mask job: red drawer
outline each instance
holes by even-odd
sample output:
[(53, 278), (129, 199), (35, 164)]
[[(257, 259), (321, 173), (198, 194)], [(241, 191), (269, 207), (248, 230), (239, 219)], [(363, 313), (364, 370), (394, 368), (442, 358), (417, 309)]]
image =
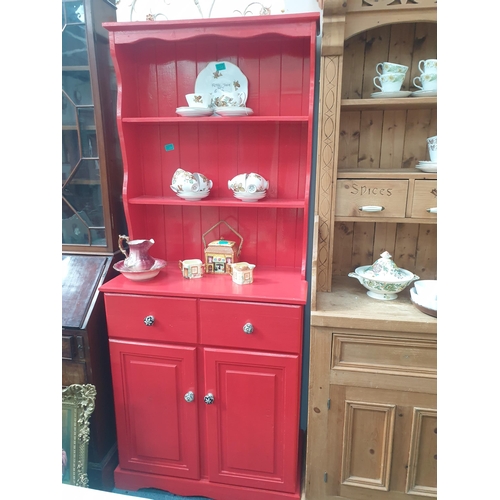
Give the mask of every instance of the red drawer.
[[(106, 314), (109, 338), (122, 338), (138, 340), (196, 343), (197, 339), (197, 322), (196, 299), (168, 297), (156, 297), (146, 296), (105, 294)], [(144, 320), (149, 317), (152, 324), (148, 326)]]
[[(200, 300), (200, 321), (201, 343), (207, 345), (265, 350), (282, 352), (299, 353), (301, 349), (303, 310), (302, 306), (292, 305), (264, 304), (245, 302), (214, 300)], [(248, 333), (244, 328), (246, 324)]]

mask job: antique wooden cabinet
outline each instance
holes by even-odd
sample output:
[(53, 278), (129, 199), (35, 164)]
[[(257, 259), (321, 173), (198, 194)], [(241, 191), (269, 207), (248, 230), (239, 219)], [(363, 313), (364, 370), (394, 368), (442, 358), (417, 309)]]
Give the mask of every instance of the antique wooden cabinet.
[(88, 475), (91, 488), (111, 490), (113, 486), (113, 471), (117, 462), (116, 436), (107, 335), (102, 294), (97, 291), (99, 285), (117, 274), (112, 270), (113, 254), (117, 249), (117, 235), (124, 231), (125, 221), (121, 201), (122, 167), (115, 113), (117, 89), (109, 50), (108, 33), (102, 26), (102, 22), (116, 20), (116, 8), (114, 3), (104, 0), (62, 0), (62, 255), (62, 385), (92, 383), (97, 389), (96, 406), (90, 421), (90, 433)]
[[(310, 365), (305, 492), (306, 499), (399, 499), (421, 496), (436, 497), (437, 432), (436, 389), (437, 365), (437, 319), (420, 312), (411, 304), (408, 288), (392, 301), (378, 301), (367, 296), (365, 287), (347, 274), (359, 266), (372, 264), (384, 250), (389, 251), (397, 265), (427, 279), (437, 279), (437, 173), (424, 173), (414, 167), (419, 161), (428, 159), (426, 138), (436, 135), (437, 97), (372, 98), (376, 63), (387, 61), (407, 65), (409, 69), (402, 90), (417, 90), (411, 85), (421, 59), (436, 58), (436, 2), (428, 0), (404, 2), (350, 0), (346, 2), (331, 0), (324, 3), (321, 63), (317, 177), (312, 272)], [(361, 211), (360, 206), (383, 206), (383, 211)]]
[[(100, 287), (105, 296), (117, 422), (119, 465), (114, 473), (117, 487), (127, 489), (154, 487), (185, 495), (200, 495), (219, 500), (300, 499), (300, 462), (299, 415), (303, 325), (308, 286), (305, 276), (307, 254), (312, 144), (315, 59), (319, 14), (304, 14), (163, 22), (106, 23), (118, 81), (118, 124), (125, 171), (123, 199), (131, 239), (154, 238), (150, 254), (169, 263), (153, 280), (140, 282), (120, 276)], [(235, 64), (248, 80), (248, 102), (254, 115), (237, 117), (177, 117), (175, 108), (186, 105), (185, 94), (193, 92), (198, 74), (211, 62)], [(252, 284), (238, 285), (226, 274), (206, 274), (200, 279), (184, 279), (178, 261), (204, 257), (204, 233), (216, 225), (209, 239), (235, 239), (232, 228), (244, 239), (239, 260), (255, 264)], [(202, 173), (214, 182), (209, 196), (199, 201), (184, 201), (169, 188), (176, 168)], [(228, 188), (228, 181), (240, 173), (258, 172), (270, 183), (266, 198), (250, 203), (236, 199)]]

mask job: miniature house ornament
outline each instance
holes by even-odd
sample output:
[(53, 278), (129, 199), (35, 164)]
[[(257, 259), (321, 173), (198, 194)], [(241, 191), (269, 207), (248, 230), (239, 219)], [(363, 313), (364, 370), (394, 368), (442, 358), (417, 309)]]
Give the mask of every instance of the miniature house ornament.
[[(205, 273), (224, 274), (230, 274), (230, 265), (238, 261), (239, 256), (241, 252), (241, 248), (243, 243), (243, 239), (240, 234), (235, 231), (226, 221), (220, 221), (202, 235), (202, 237), (205, 249)], [(238, 248), (236, 248), (236, 242), (224, 239), (219, 239), (211, 242), (207, 245), (205, 241), (205, 236), (222, 223), (226, 224), (230, 230), (234, 232), (240, 239), (240, 244)]]

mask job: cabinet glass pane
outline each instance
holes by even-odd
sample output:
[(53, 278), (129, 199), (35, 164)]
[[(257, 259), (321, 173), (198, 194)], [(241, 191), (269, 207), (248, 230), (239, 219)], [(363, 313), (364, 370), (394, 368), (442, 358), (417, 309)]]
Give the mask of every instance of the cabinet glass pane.
[(62, 2), (62, 45), (63, 51), (62, 62), (62, 244), (75, 245), (106, 246), (104, 225), (104, 218), (96, 128), (92, 91), (92, 87), (87, 48), (84, 5), (82, 1)]

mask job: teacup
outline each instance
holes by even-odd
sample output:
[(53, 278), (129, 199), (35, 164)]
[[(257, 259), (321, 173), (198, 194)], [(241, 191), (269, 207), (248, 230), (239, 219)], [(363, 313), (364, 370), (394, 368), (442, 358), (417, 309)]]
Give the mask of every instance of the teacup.
[(247, 97), (245, 93), (241, 91), (237, 92), (227, 92), (219, 89), (213, 92), (212, 98), (212, 102), (214, 106), (219, 107), (241, 107), (245, 106)]
[(198, 186), (198, 191), (202, 192), (203, 191), (208, 191), (212, 188), (213, 184), (214, 183), (210, 180), (204, 175), (200, 173), (193, 173), (193, 176), (197, 182)]
[(175, 193), (182, 192), (195, 192), (199, 190), (199, 185), (198, 180), (193, 174), (189, 172), (179, 168), (174, 173), (172, 180), (171, 188)]
[(376, 70), (379, 75), (390, 73), (401, 73), (405, 76), (408, 69), (408, 66), (398, 64), (389, 62), (383, 62), (376, 64)]
[(437, 162), (437, 136), (434, 136), (427, 139), (428, 149), (429, 153), (430, 161), (435, 162)]
[(428, 59), (426, 60), (420, 60), (418, 66), (419, 70), (423, 73), (437, 73), (437, 59)]
[(210, 107), (211, 103), (211, 97), (209, 93), (193, 93), (189, 94), (186, 94), (186, 101), (190, 107), (197, 107), (206, 108)]
[[(373, 82), (375, 86), (384, 92), (395, 92), (400, 91), (402, 85), (405, 78), (405, 73), (386, 73), (374, 77)], [(380, 83), (379, 85), (377, 81)]]
[(232, 179), (228, 181), (228, 188), (237, 193), (250, 193), (263, 192), (269, 188), (269, 182), (265, 178), (260, 175), (256, 173), (252, 173), (248, 174), (244, 173), (236, 176)]
[[(437, 91), (437, 73), (422, 73), (421, 75), (417, 76), (413, 79), (413, 85), (421, 90), (428, 91)], [(420, 81), (421, 85), (416, 82)]]

